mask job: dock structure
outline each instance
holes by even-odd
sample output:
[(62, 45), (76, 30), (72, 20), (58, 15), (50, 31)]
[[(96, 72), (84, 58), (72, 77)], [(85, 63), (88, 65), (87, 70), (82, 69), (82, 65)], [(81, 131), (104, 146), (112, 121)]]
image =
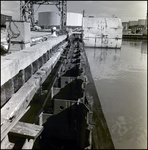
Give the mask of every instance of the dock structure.
[(126, 39), (147, 39), (147, 36), (142, 34), (123, 34), (123, 36), (122, 37)]
[[(84, 49), (84, 44), (82, 39), (83, 35), (81, 31), (77, 31), (71, 32), (66, 35), (56, 36), (52, 36), (49, 32), (47, 35), (35, 32), (31, 35), (30, 30), (30, 23), (23, 21), (13, 21), (13, 23), (9, 22), (6, 22), (6, 26), (13, 34), (12, 29), (18, 32), (16, 37), (11, 39), (9, 47), (11, 51), (10, 53), (2, 56), (1, 71), (2, 71), (1, 78), (1, 149), (34, 149), (38, 148), (42, 149), (47, 147), (57, 149), (66, 148), (70, 149), (71, 147), (79, 149), (96, 149), (109, 148), (113, 149), (114, 147), (102, 110), (101, 106), (94, 84), (87, 59)], [(54, 31), (54, 35), (56, 35), (56, 31)]]
[[(58, 140), (58, 142), (71, 140), (70, 143), (74, 146), (76, 143), (76, 148), (92, 148), (96, 149), (109, 148), (114, 148), (114, 146), (106, 123), (98, 96), (96, 91), (83, 45), (81, 32), (75, 32), (70, 34), (68, 40), (66, 35), (59, 36), (55, 38), (48, 38), (46, 41), (22, 50), (14, 52), (5, 56), (1, 56), (1, 124), (1, 147), (4, 149), (8, 149), (17, 148), (21, 149), (30, 148), (28, 149), (36, 148), (41, 135), (42, 148), (45, 143), (43, 142), (53, 137)], [(68, 129), (71, 133), (71, 136), (67, 133)], [(57, 126), (62, 122), (63, 126)], [(59, 129), (59, 133), (53, 132)], [(68, 92), (70, 95), (65, 96)], [(62, 121), (59, 117), (64, 118)], [(64, 146), (66, 149), (66, 143)]]
[[(1, 75), (1, 138), (2, 148), (6, 148), (6, 144), (4, 144), (6, 140), (9, 132), (11, 132), (18, 122), (22, 117), (28, 110), (29, 108), (28, 106), (31, 100), (37, 91), (55, 66), (65, 48), (67, 44), (67, 42), (65, 42), (66, 36), (67, 35), (64, 35), (57, 38), (54, 38), (49, 41), (41, 43), (32, 47), (4, 56), (1, 57), (2, 62), (1, 65), (1, 71), (3, 72)], [(41, 128), (38, 132), (40, 132)]]
[[(31, 47), (10, 54), (2, 57), (1, 70), (2, 71), (1, 78), (1, 147), (4, 149), (18, 147), (23, 149), (26, 148), (33, 148), (34, 144), (39, 138), (40, 134), (46, 139), (46, 132), (48, 129), (48, 124), (49, 120), (55, 120), (52, 124), (56, 124), (56, 121), (60, 122), (59, 117), (55, 116), (60, 116), (64, 117), (70, 110), (73, 115), (64, 119), (68, 119), (79, 116), (78, 122), (76, 126), (70, 126), (65, 122), (68, 126), (67, 127), (73, 133), (70, 138), (75, 141), (78, 148), (103, 148), (108, 147), (114, 148), (106, 122), (99, 101), (90, 71), (84, 49), (83, 45), (80, 41), (82, 37), (80, 33), (75, 32), (70, 35), (68, 41), (66, 35), (63, 35), (56, 38), (49, 38), (48, 40)], [(78, 89), (82, 87), (84, 88), (82, 94), (78, 93), (72, 94), (71, 90), (74, 90), (74, 84), (79, 85)], [(72, 89), (68, 92), (73, 99), (66, 97), (62, 94), (65, 88), (66, 95), (69, 85)], [(40, 95), (41, 98), (39, 103), (33, 104), (32, 103), (37, 95)], [(52, 102), (54, 103), (54, 107), (50, 108), (50, 113), (49, 114), (47, 103)], [(61, 135), (48, 132), (49, 138), (53, 135), (57, 138), (61, 137)], [(101, 133), (103, 141), (104, 138), (107, 143), (102, 144), (98, 141)], [(17, 146), (18, 137), (21, 141), (25, 141), (21, 145)], [(68, 137), (68, 132), (63, 132), (65, 139), (66, 141)], [(77, 81), (83, 82), (83, 86), (78, 84)], [(77, 113), (79, 109), (79, 113), (74, 114), (75, 108)], [(50, 125), (49, 127), (49, 131), (53, 129)], [(87, 138), (88, 144), (84, 144)], [(102, 120), (105, 124), (100, 124)], [(68, 130), (64, 128), (60, 130)], [(82, 75), (79, 75), (81, 71)], [(84, 119), (86, 116), (87, 120)], [(81, 114), (81, 117), (78, 115)]]

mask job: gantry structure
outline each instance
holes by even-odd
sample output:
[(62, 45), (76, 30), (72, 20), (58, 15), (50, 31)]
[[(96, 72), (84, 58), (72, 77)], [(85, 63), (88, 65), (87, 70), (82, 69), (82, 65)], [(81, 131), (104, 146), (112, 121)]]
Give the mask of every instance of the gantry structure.
[[(60, 27), (61, 31), (66, 31), (66, 27), (67, 11), (67, 1), (63, 0), (62, 1), (58, 0), (48, 0), (36, 1), (26, 0), (24, 1), (20, 1), (20, 20), (24, 21), (28, 21), (30, 19), (31, 26), (33, 26), (35, 22), (34, 20), (34, 16), (35, 12), (34, 9), (34, 5), (38, 5), (38, 9), (41, 5), (55, 5), (59, 11), (60, 13), (61, 20), (60, 21)], [(28, 16), (27, 18), (27, 14), (28, 12)]]

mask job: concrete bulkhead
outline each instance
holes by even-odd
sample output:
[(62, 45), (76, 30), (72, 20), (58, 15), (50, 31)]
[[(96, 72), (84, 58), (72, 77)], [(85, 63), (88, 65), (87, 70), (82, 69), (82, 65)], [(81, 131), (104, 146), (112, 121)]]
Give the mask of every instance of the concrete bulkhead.
[(84, 33), (83, 35), (84, 45), (88, 47), (103, 47), (116, 48), (120, 48), (122, 43), (122, 26), (121, 19), (119, 18), (110, 18), (98, 17), (94, 15), (88, 16), (90, 15), (83, 17), (83, 27)]
[(79, 26), (82, 26), (82, 14), (78, 13), (76, 13), (68, 12), (67, 15), (67, 21), (66, 25), (70, 27), (73, 26), (71, 27), (77, 26), (75, 27)]

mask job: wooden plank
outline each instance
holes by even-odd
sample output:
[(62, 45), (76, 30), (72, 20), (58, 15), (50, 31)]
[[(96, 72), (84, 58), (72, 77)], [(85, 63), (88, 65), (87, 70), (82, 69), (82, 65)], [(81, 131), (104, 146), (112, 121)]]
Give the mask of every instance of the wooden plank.
[(1, 115), (1, 140), (2, 140), (6, 137), (8, 133), (14, 126), (22, 117), (30, 108), (29, 106), (27, 109), (23, 110), (22, 111), (20, 115), (12, 122), (5, 118), (4, 117), (3, 119)]
[(18, 74), (19, 71), (27, 67), (28, 66), (44, 54), (53, 47), (61, 42), (66, 39), (66, 35), (65, 35), (54, 38), (50, 38), (50, 40), (46, 41), (36, 45), (22, 50), (8, 55), (6, 56), (2, 56), (1, 59), (1, 86), (6, 82), (17, 74)]
[(22, 137), (24, 137), (32, 139), (36, 139), (40, 134), (43, 130), (43, 126), (41, 126), (34, 124), (27, 123), (21, 122), (19, 122), (11, 129), (10, 134), (11, 134)]
[[(60, 57), (64, 50), (62, 49), (61, 49), (53, 55), (49, 61), (45, 64), (29, 79), (12, 97), (2, 108), (1, 111), (1, 141), (8, 133), (19, 120), (22, 116), (23, 111), (26, 109), (32, 99), (34, 95), (50, 73), (53, 68)], [(67, 46), (67, 44), (64, 45)]]
[(1, 149), (12, 149), (13, 148), (15, 144), (10, 142), (9, 141), (8, 135), (2, 140), (1, 145)]
[(26, 139), (26, 140), (22, 148), (23, 149), (32, 149), (32, 148), (34, 144), (35, 140), (31, 139)]
[(44, 113), (42, 112), (39, 117), (39, 124), (42, 125), (46, 122), (49, 117), (53, 116), (53, 114)]

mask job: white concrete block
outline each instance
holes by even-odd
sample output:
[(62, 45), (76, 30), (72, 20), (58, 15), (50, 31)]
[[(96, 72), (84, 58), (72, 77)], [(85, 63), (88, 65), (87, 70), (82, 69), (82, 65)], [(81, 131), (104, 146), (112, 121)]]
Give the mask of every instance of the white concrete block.
[[(117, 18), (108, 18), (98, 17), (94, 15), (90, 15), (92, 16), (87, 16), (83, 18), (83, 24), (84, 36), (83, 34), (84, 45), (90, 47), (108, 47), (112, 48), (116, 47), (120, 48), (121, 47), (122, 31), (122, 26), (121, 19)], [(116, 40), (116, 39), (120, 39), (121, 40)]]
[(12, 20), (14, 21), (9, 22), (8, 20), (6, 23), (6, 28), (10, 34), (11, 34), (13, 38), (12, 37), (11, 41), (19, 42), (23, 42), (26, 43), (30, 42), (30, 22), (18, 21)]
[[(113, 39), (109, 38), (95, 38), (97, 39), (93, 38), (86, 38), (88, 39), (84, 39), (84, 43), (86, 47), (102, 47), (107, 48), (105, 47), (112, 48), (120, 48), (122, 43), (122, 39), (118, 39), (112, 38)], [(96, 43), (95, 41), (96, 39)]]

